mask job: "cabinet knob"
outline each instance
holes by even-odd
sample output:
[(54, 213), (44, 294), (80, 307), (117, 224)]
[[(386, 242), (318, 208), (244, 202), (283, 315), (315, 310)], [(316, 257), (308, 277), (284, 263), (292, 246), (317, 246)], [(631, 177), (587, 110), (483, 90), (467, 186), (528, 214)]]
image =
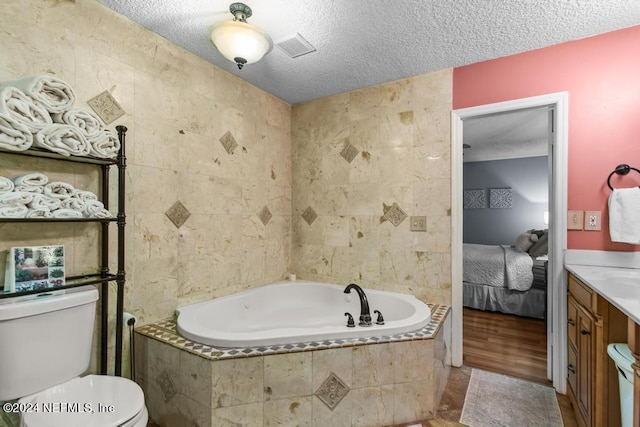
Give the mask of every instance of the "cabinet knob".
[(591, 335), (591, 331), (585, 330), (583, 330), (585, 329), (581, 330), (581, 334), (584, 335)]
[(571, 364), (568, 365), (568, 369), (571, 373), (575, 374), (576, 372), (575, 367)]
[(573, 319), (569, 318), (568, 320), (568, 324), (573, 325), (575, 325), (575, 321)]

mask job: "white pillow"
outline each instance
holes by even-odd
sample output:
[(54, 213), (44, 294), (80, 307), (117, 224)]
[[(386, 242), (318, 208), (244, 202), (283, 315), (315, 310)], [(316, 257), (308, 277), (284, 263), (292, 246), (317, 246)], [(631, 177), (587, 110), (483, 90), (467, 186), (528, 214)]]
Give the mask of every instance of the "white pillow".
[(527, 252), (538, 240), (538, 236), (530, 231), (526, 231), (518, 236), (515, 243), (515, 249), (519, 252)]

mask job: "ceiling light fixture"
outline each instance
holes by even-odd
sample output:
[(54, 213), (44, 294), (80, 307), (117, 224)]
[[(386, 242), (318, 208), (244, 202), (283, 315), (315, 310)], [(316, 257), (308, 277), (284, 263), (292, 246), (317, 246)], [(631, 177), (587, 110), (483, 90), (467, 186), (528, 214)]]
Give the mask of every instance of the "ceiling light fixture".
[(252, 11), (250, 7), (242, 3), (232, 3), (229, 8), (230, 12), (234, 15), (234, 20), (212, 25), (210, 32), (210, 37), (213, 43), (223, 56), (232, 62), (236, 63), (241, 70), (245, 64), (249, 64), (257, 62), (267, 53), (272, 49), (272, 40), (264, 31), (247, 23), (246, 19), (252, 16)]

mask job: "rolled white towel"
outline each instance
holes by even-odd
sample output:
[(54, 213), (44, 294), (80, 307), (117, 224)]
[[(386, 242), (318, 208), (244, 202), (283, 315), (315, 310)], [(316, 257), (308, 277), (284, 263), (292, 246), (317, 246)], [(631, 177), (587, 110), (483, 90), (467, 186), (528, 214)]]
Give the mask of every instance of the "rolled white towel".
[(49, 218), (53, 217), (52, 213), (49, 209), (43, 208), (38, 208), (36, 209), (28, 209), (26, 216), (26, 218)]
[(16, 186), (20, 185), (35, 186), (43, 186), (48, 183), (48, 177), (41, 173), (33, 172), (35, 173), (30, 173), (11, 178), (11, 179)]
[(0, 116), (0, 148), (13, 151), (24, 151), (30, 148), (33, 143), (33, 136), (31, 131), (23, 124), (16, 121), (9, 116)]
[(98, 158), (102, 158), (113, 159), (117, 157), (120, 147), (120, 143), (118, 137), (113, 132), (108, 129), (103, 129), (98, 135), (88, 138), (87, 137), (90, 147), (90, 156)]
[(103, 203), (99, 201), (95, 200), (86, 200), (86, 205), (84, 213), (86, 217), (91, 218), (111, 218), (112, 216), (110, 212), (106, 209), (104, 207)]
[(75, 189), (72, 197), (80, 199), (86, 202), (86, 201), (91, 200), (98, 200), (98, 198), (95, 193), (91, 192), (92, 191), (81, 190)]
[(48, 111), (41, 105), (26, 95), (20, 90), (14, 87), (2, 87), (0, 90), (0, 116), (7, 117), (24, 126), (32, 133), (36, 133), (48, 125), (52, 124), (52, 120)]
[(17, 192), (13, 192), (0, 194), (0, 204), (5, 205), (15, 205), (17, 204), (26, 205), (32, 202), (35, 194), (24, 192)]
[(22, 204), (6, 205), (0, 204), (0, 218), (23, 218), (27, 215), (28, 210), (27, 206)]
[(82, 218), (83, 216), (82, 212), (81, 212), (71, 209), (60, 208), (52, 212), (52, 216), (55, 218)]
[(89, 218), (101, 218), (99, 219), (106, 218), (112, 218), (112, 216), (111, 212), (110, 212), (104, 208), (103, 208), (99, 210), (98, 210), (93, 213), (89, 215)]
[(61, 207), (67, 209), (72, 209), (84, 213), (84, 212), (86, 208), (86, 204), (84, 200), (78, 198), (72, 197), (73, 198), (66, 199), (61, 201)]
[(40, 147), (67, 156), (71, 155), (78, 156), (87, 156), (90, 151), (90, 146), (81, 130), (73, 126), (55, 123), (43, 128), (36, 133), (33, 146)]
[(104, 128), (102, 122), (98, 116), (90, 110), (74, 107), (63, 112), (51, 114), (52, 119), (54, 123), (66, 124), (69, 125), (74, 126), (82, 130), (87, 138), (90, 138), (98, 136)]
[(1, 86), (12, 86), (19, 89), (40, 103), (51, 113), (61, 113), (68, 109), (73, 107), (76, 98), (73, 90), (67, 83), (56, 77), (48, 75), (42, 75), (11, 81), (3, 82)]
[(16, 185), (14, 189), (14, 191), (26, 192), (31, 193), (38, 194), (42, 194), (44, 190), (44, 186), (38, 186), (20, 185)]
[(43, 209), (41, 208), (47, 209), (53, 211), (61, 207), (61, 200), (44, 195), (40, 194), (35, 194), (32, 201), (26, 205), (32, 209)]
[(74, 187), (70, 184), (63, 182), (52, 182), (44, 185), (44, 195), (57, 199), (66, 199), (71, 198), (74, 192)]
[(1, 176), (0, 177), (0, 194), (9, 193), (13, 191), (15, 187), (13, 182), (8, 178)]

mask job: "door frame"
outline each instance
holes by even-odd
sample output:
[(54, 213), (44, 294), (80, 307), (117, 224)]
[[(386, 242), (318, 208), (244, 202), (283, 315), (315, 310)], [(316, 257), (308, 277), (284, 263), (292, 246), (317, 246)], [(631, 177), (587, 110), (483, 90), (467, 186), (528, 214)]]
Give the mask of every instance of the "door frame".
[(554, 114), (555, 139), (550, 142), (549, 152), (553, 166), (550, 172), (551, 190), (549, 197), (549, 233), (550, 237), (548, 282), (547, 286), (548, 316), (548, 373), (550, 368), (554, 388), (560, 393), (566, 393), (567, 360), (566, 297), (566, 276), (564, 272), (564, 255), (566, 248), (567, 223), (566, 219), (567, 205), (568, 115), (568, 92), (559, 92), (454, 110), (451, 114), (451, 226), (452, 332), (452, 366), (461, 366), (463, 361), (462, 289), (462, 256), (463, 206), (462, 202), (463, 186), (463, 119), (529, 108), (548, 106), (553, 108)]

